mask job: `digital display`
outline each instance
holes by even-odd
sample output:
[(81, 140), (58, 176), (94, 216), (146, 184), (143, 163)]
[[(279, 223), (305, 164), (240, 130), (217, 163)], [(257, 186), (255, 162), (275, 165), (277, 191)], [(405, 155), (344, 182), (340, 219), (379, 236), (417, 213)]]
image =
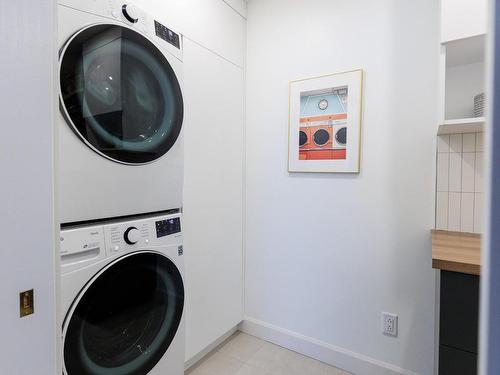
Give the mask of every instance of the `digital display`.
[(159, 221), (156, 222), (156, 230), (157, 238), (167, 236), (172, 234), (179, 233), (181, 230), (180, 218), (173, 218), (171, 219), (167, 219)]
[(169, 29), (165, 26), (155, 20), (155, 32), (157, 36), (171, 44), (177, 48), (180, 49), (180, 38), (179, 34), (176, 33)]

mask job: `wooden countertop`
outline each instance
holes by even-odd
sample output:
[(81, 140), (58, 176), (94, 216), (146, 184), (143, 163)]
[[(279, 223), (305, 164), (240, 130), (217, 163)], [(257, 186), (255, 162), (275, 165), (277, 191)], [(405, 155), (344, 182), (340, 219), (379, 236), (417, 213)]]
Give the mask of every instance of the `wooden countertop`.
[(449, 271), (457, 272), (475, 275), (480, 275), (481, 259), (481, 236), (478, 234), (473, 234), (456, 232), (432, 230), (432, 264), (433, 268)]

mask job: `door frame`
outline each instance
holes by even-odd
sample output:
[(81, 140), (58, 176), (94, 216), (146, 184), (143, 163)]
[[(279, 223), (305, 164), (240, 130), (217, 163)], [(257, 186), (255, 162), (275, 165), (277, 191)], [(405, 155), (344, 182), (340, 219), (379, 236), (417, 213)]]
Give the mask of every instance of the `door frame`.
[(480, 346), (480, 355), (479, 374), (484, 375), (495, 375), (500, 373), (500, 327), (500, 23), (500, 7), (495, 0), (490, 0), (489, 9), (489, 25), (487, 89), (488, 111), (489, 111), (486, 132), (486, 152), (485, 175), (487, 181), (485, 195), (485, 228), (482, 252), (481, 301)]

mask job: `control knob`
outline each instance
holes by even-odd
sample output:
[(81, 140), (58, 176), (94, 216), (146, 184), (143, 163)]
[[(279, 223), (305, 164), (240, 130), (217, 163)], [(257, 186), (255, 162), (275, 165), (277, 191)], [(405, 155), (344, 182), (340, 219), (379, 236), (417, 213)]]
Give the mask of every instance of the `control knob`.
[(135, 227), (130, 227), (125, 231), (124, 235), (124, 239), (127, 244), (131, 245), (135, 244), (139, 241), (140, 237), (140, 233), (138, 229)]
[(131, 4), (124, 4), (122, 7), (122, 12), (124, 16), (129, 22), (133, 23), (137, 23), (139, 18), (139, 12), (136, 6), (135, 6)]

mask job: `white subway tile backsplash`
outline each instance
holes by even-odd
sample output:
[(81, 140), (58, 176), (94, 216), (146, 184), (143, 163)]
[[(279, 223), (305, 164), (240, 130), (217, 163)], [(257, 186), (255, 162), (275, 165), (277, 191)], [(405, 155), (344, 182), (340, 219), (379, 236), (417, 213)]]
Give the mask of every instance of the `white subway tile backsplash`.
[(477, 233), (482, 233), (482, 229), (483, 209), (483, 193), (475, 193), (474, 212), (474, 232)]
[(472, 133), (468, 134), (463, 134), (463, 141), (462, 152), (466, 153), (469, 152), (475, 152), (476, 144), (476, 135), (475, 133)]
[(437, 147), (438, 153), (448, 153), (450, 150), (449, 141), (450, 143), (450, 135), (439, 135), (437, 138)]
[(444, 230), (480, 233), (482, 228), (481, 222), (483, 209), (482, 201), (483, 183), (483, 133), (471, 133), (469, 134), (462, 134), (442, 135), (437, 137), (437, 165), (436, 188), (436, 229)]
[(462, 153), (462, 173), (461, 171), (462, 178), (462, 185), (461, 190), (462, 192), (473, 193), (475, 188), (474, 189), (475, 181), (475, 165), (476, 153)]
[(463, 232), (473, 233), (474, 229), (474, 193), (462, 193), (461, 200), (461, 218), (460, 231)]
[(448, 230), (453, 231), (460, 231), (461, 215), (461, 192), (449, 192), (448, 215)]
[(484, 133), (476, 133), (476, 152), (484, 152)]
[(449, 192), (437, 192), (436, 201), (436, 230), (448, 230), (448, 200)]
[(450, 135), (450, 152), (461, 153), (462, 151), (462, 134), (454, 134)]
[(462, 154), (455, 152), (450, 153), (449, 174), (449, 192), (461, 192), (462, 182)]
[(437, 192), (449, 192), (449, 165), (450, 153), (437, 153)]
[(475, 156), (475, 192), (483, 192), (483, 163), (484, 153), (476, 153)]

